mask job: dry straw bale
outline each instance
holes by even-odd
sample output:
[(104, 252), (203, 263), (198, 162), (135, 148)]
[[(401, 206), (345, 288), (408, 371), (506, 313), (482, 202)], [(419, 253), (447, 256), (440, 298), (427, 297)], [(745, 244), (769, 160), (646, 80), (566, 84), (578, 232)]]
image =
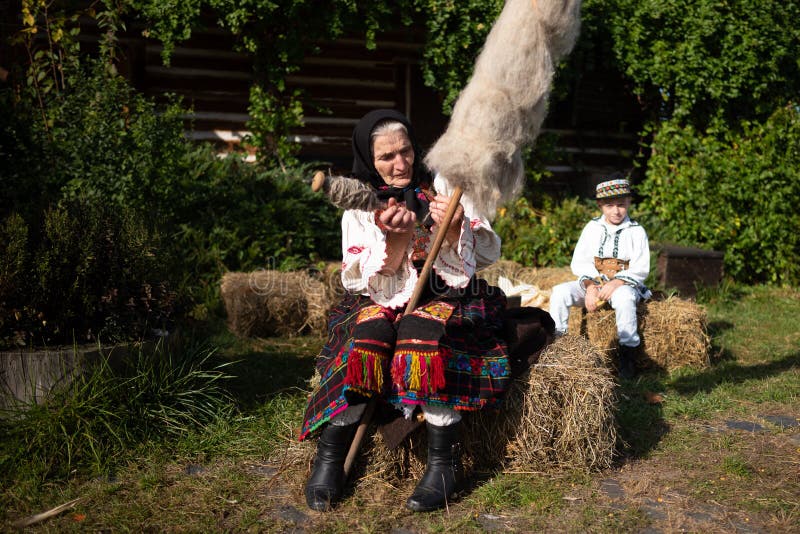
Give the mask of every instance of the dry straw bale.
[(485, 440), (485, 444), (501, 442), (502, 436), (513, 431), (513, 437), (507, 445), (508, 468), (517, 471), (544, 471), (558, 469), (600, 470), (610, 466), (613, 459), (617, 437), (615, 418), (617, 400), (615, 382), (602, 354), (581, 336), (562, 336), (544, 350), (539, 360), (508, 394), (504, 418), (497, 418), (496, 426), (490, 426), (489, 434), (493, 439)]
[(315, 277), (319, 279), (325, 285), (326, 297), (332, 305), (340, 300), (344, 296), (345, 290), (341, 278), (342, 266), (341, 262), (326, 262), (322, 270), (317, 273)]
[(477, 276), (485, 280), (492, 285), (497, 285), (499, 277), (502, 276), (514, 281), (516, 280), (516, 274), (524, 268), (518, 263), (508, 260), (499, 260), (493, 264), (477, 272)]
[[(614, 416), (617, 402), (615, 382), (602, 353), (581, 336), (565, 336), (559, 338), (543, 351), (538, 363), (513, 383), (505, 398), (502, 411), (497, 412), (488, 410), (466, 414), (462, 428), (463, 460), (467, 471), (490, 471), (500, 468), (515, 471), (534, 471), (545, 472), (566, 469), (593, 471), (609, 467), (613, 460), (617, 436)], [(424, 431), (417, 431), (395, 451), (389, 451), (378, 441), (371, 452), (367, 472), (374, 476), (410, 476), (417, 479), (424, 471), (427, 443)]]
[[(642, 341), (642, 352), (638, 363), (641, 368), (655, 367), (669, 371), (686, 366), (704, 369), (710, 365), (710, 338), (707, 332), (707, 317), (705, 309), (694, 302), (676, 297), (671, 297), (664, 300), (648, 300), (639, 304), (637, 312), (640, 334)], [(570, 331), (584, 333), (593, 345), (602, 351), (612, 352), (618, 345), (614, 313), (612, 309), (605, 307), (597, 312), (589, 313), (577, 308), (572, 309), (569, 327)]]
[(569, 267), (542, 267), (540, 268), (524, 268), (519, 271), (516, 278), (521, 282), (527, 283), (538, 286), (543, 289), (550, 290), (556, 285), (564, 282), (576, 280)]
[(219, 287), (228, 318), (228, 324), (231, 331), (238, 335), (246, 337), (290, 336), (308, 332), (325, 333), (327, 314), (331, 304), (330, 290), (319, 280), (303, 272), (287, 272), (265, 270), (247, 273), (231, 272), (224, 274)]
[(691, 301), (672, 297), (662, 301), (647, 301), (638, 311), (639, 322), (642, 336), (644, 354), (653, 364), (670, 371), (677, 368), (687, 366), (698, 368), (710, 367), (710, 338), (708, 334), (707, 314), (705, 308)]
[(518, 263), (508, 260), (500, 260), (490, 266), (479, 271), (476, 276), (484, 279), (492, 285), (496, 285), (500, 276), (506, 277), (515, 283), (524, 283), (534, 285), (545, 290), (549, 290), (559, 283), (576, 279), (569, 267), (525, 267)]

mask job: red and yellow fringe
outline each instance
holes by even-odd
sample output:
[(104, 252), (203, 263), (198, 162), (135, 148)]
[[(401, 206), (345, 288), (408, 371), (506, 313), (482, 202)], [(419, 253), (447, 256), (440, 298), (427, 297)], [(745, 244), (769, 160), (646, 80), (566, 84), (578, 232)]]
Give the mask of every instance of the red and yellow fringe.
[(412, 351), (397, 352), (393, 359), (391, 370), (393, 382), (402, 390), (414, 391), (424, 394), (433, 393), (442, 390), (445, 386), (444, 367), (444, 355), (439, 351)]
[(378, 392), (382, 391), (383, 383), (382, 355), (378, 352), (366, 350), (355, 346), (347, 357), (347, 372), (345, 380), (348, 385), (361, 387)]

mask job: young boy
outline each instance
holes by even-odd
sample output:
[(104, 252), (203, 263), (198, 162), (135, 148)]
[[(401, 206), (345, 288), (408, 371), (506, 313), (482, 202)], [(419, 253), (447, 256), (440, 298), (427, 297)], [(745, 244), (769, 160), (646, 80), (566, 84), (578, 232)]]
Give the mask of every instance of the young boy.
[(571, 265), (572, 272), (577, 276), (578, 280), (559, 284), (553, 288), (550, 300), (550, 313), (556, 324), (556, 332), (566, 334), (570, 307), (584, 305), (588, 312), (593, 312), (608, 301), (614, 310), (620, 346), (619, 357), (619, 375), (624, 378), (632, 378), (635, 374), (635, 360), (640, 341), (636, 311), (638, 302), (651, 296), (650, 291), (643, 285), (650, 268), (649, 242), (645, 230), (627, 216), (631, 201), (631, 191), (629, 181), (620, 173), (614, 173), (608, 180), (596, 185), (596, 200), (602, 212), (601, 216), (593, 219), (584, 227), (575, 249)]

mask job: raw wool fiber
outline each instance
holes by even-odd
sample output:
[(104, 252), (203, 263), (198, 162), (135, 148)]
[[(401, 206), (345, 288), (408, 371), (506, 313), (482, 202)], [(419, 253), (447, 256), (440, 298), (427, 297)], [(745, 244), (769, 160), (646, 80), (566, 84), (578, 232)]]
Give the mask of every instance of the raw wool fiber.
[[(637, 311), (639, 330), (642, 341), (642, 349), (637, 365), (641, 368), (656, 368), (670, 372), (681, 367), (706, 368), (710, 366), (710, 337), (708, 333), (707, 315), (705, 309), (694, 302), (673, 296), (663, 300), (649, 300), (639, 304)], [(569, 332), (583, 332), (595, 347), (610, 354), (618, 348), (614, 311), (607, 306), (594, 313), (586, 313), (583, 309), (573, 308), (570, 315)]]
[(372, 211), (382, 207), (382, 203), (378, 198), (374, 190), (359, 180), (347, 177), (327, 175), (323, 179), (322, 190), (328, 197), (330, 202), (334, 205), (345, 210), (350, 209), (356, 209), (366, 211)]
[(303, 272), (287, 272), (264, 270), (247, 273), (239, 272), (230, 272), (223, 275), (220, 285), (221, 296), (227, 313), (229, 329), (237, 335), (244, 337), (290, 336), (311, 332), (322, 335), (325, 331), (328, 311), (331, 305), (331, 299), (328, 288), (320, 281)]
[(547, 110), (547, 101), (556, 64), (573, 48), (580, 26), (580, 0), (508, 0), (488, 35), (482, 51), (477, 59), (471, 79), (457, 99), (447, 130), (436, 142), (425, 158), (425, 165), (446, 177), (451, 186), (460, 186), (473, 202), (478, 213), (490, 219), (494, 218), (497, 205), (515, 198), (525, 183), (521, 149), (536, 140)]

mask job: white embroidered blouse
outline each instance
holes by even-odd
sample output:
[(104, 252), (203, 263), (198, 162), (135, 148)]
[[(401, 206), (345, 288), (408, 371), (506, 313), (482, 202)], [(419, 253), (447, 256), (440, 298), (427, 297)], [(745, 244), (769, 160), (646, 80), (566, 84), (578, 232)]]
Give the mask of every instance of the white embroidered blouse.
[[(342, 246), (343, 256), (341, 277), (345, 290), (370, 296), (375, 303), (390, 308), (397, 308), (406, 305), (412, 294), (419, 275), (412, 262), (414, 239), (409, 242), (405, 257), (397, 271), (392, 274), (381, 274), (386, 258), (386, 234), (376, 225), (374, 212), (347, 209), (342, 218)], [(489, 221), (476, 215), (471, 199), (465, 193), (460, 200), (464, 210), (464, 218), (458, 243), (445, 242), (433, 264), (434, 271), (450, 286), (456, 288), (465, 287), (475, 272), (497, 261), (500, 256), (501, 240), (491, 227)], [(452, 188), (443, 177), (437, 175), (434, 180), (434, 189), (440, 194), (450, 196)], [(427, 241), (426, 250), (432, 245), (432, 237)], [(435, 224), (431, 229), (431, 236), (435, 236), (436, 228)]]

